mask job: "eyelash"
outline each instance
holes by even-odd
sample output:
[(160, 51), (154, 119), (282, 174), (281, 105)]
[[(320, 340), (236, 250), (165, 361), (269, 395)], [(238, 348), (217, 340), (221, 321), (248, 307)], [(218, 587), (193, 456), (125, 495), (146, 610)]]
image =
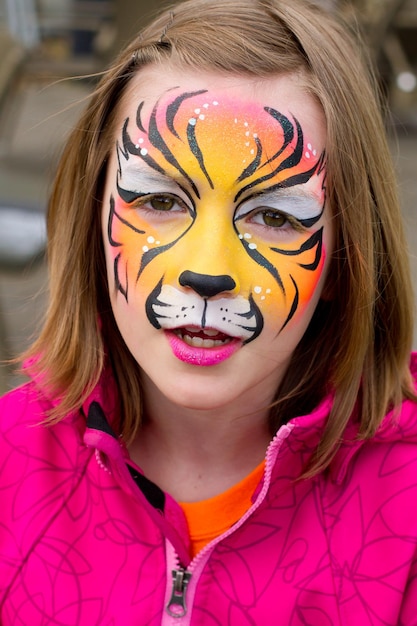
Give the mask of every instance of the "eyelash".
[[(305, 232), (305, 228), (296, 218), (276, 209), (268, 207), (259, 207), (239, 217), (236, 222), (244, 221), (271, 232), (289, 233), (294, 232)], [(174, 194), (161, 192), (163, 193), (146, 194), (132, 204), (132, 208), (141, 210), (145, 215), (159, 216), (162, 220), (164, 216), (172, 216), (172, 214), (178, 214), (189, 213), (190, 210), (183, 200)], [(276, 226), (256, 221), (256, 217), (262, 216), (281, 217), (285, 220), (282, 225)], [(152, 201), (158, 201), (165, 202), (170, 200), (179, 208), (158, 209), (152, 206)]]
[[(253, 210), (244, 215), (240, 216), (238, 221), (242, 220), (269, 230), (283, 232), (290, 232), (294, 231), (301, 232), (305, 232), (305, 227), (295, 218), (279, 210), (267, 207), (262, 207)], [(260, 216), (268, 216), (284, 218), (284, 222), (280, 227), (258, 222), (254, 219)]]
[[(162, 216), (167, 215), (178, 214), (186, 212), (190, 212), (184, 201), (174, 194), (164, 193), (160, 193), (158, 194), (149, 194), (140, 198), (140, 199), (133, 203), (132, 208), (141, 210), (146, 214), (158, 215)], [(175, 209), (170, 208), (164, 209), (158, 209), (152, 206), (152, 202), (159, 201), (162, 203), (170, 200), (173, 202), (173, 206), (179, 207)]]

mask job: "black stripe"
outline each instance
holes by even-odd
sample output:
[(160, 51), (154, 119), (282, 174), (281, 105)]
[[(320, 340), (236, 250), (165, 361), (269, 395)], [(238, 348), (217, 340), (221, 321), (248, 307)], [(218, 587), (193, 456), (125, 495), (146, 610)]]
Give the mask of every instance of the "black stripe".
[(188, 144), (192, 153), (196, 158), (201, 170), (205, 176), (211, 188), (214, 189), (214, 186), (205, 166), (204, 159), (202, 152), (198, 144), (196, 137), (196, 126), (189, 123), (187, 126), (187, 136)]
[(181, 105), (185, 100), (207, 92), (207, 89), (197, 91), (193, 92), (187, 92), (182, 94), (175, 99), (171, 104), (167, 106), (166, 119), (167, 125), (172, 134), (178, 138), (180, 138), (174, 127), (174, 121), (177, 113)]
[(149, 123), (149, 139), (153, 146), (161, 153), (168, 163), (169, 163), (178, 170), (187, 181), (197, 197), (200, 198), (200, 195), (194, 182), (180, 165), (164, 141), (159, 131), (156, 121), (156, 117), (158, 102), (152, 112)]

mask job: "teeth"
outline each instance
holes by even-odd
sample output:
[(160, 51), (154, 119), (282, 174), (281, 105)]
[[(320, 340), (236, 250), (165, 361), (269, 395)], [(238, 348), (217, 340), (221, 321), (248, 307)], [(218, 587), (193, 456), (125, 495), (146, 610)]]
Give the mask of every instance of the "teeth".
[(213, 329), (204, 329), (204, 334), (210, 337), (213, 337), (219, 334), (217, 330)]
[[(218, 331), (214, 329), (204, 329), (203, 333), (209, 337), (213, 337), (219, 334), (219, 331)], [(184, 332), (187, 332), (191, 334), (191, 335), (195, 334), (196, 330), (196, 327), (191, 326), (188, 326), (184, 327)]]
[(189, 345), (193, 347), (210, 348), (217, 347), (221, 346), (231, 340), (229, 339), (221, 340), (205, 339), (198, 337), (191, 337), (186, 334), (181, 335), (182, 340)]

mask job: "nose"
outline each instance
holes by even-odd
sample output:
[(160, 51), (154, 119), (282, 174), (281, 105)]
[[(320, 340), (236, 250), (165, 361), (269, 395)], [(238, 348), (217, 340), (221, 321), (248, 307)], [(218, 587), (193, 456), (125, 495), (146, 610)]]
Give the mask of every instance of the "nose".
[(181, 286), (191, 288), (199, 295), (204, 298), (210, 298), (226, 291), (232, 291), (236, 288), (236, 284), (232, 277), (227, 275), (209, 275), (196, 273), (192, 271), (187, 270), (182, 272), (179, 278), (179, 282)]

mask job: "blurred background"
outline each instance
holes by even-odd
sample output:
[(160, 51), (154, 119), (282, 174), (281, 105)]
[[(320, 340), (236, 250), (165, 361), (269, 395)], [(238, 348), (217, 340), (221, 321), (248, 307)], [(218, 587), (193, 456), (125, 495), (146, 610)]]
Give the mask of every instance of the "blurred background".
[[(22, 380), (5, 361), (26, 349), (39, 326), (47, 299), (47, 274), (45, 260), (45, 214), (49, 189), (58, 157), (68, 132), (75, 123), (95, 84), (94, 74), (103, 70), (120, 48), (159, 10), (170, 3), (166, 0), (0, 0), (0, 362), (0, 393), (17, 384)], [(406, 223), (414, 281), (417, 289), (417, 0), (318, 0), (331, 10), (342, 11), (363, 32), (379, 71), (391, 114), (387, 123), (392, 152), (398, 173), (403, 212)]]

